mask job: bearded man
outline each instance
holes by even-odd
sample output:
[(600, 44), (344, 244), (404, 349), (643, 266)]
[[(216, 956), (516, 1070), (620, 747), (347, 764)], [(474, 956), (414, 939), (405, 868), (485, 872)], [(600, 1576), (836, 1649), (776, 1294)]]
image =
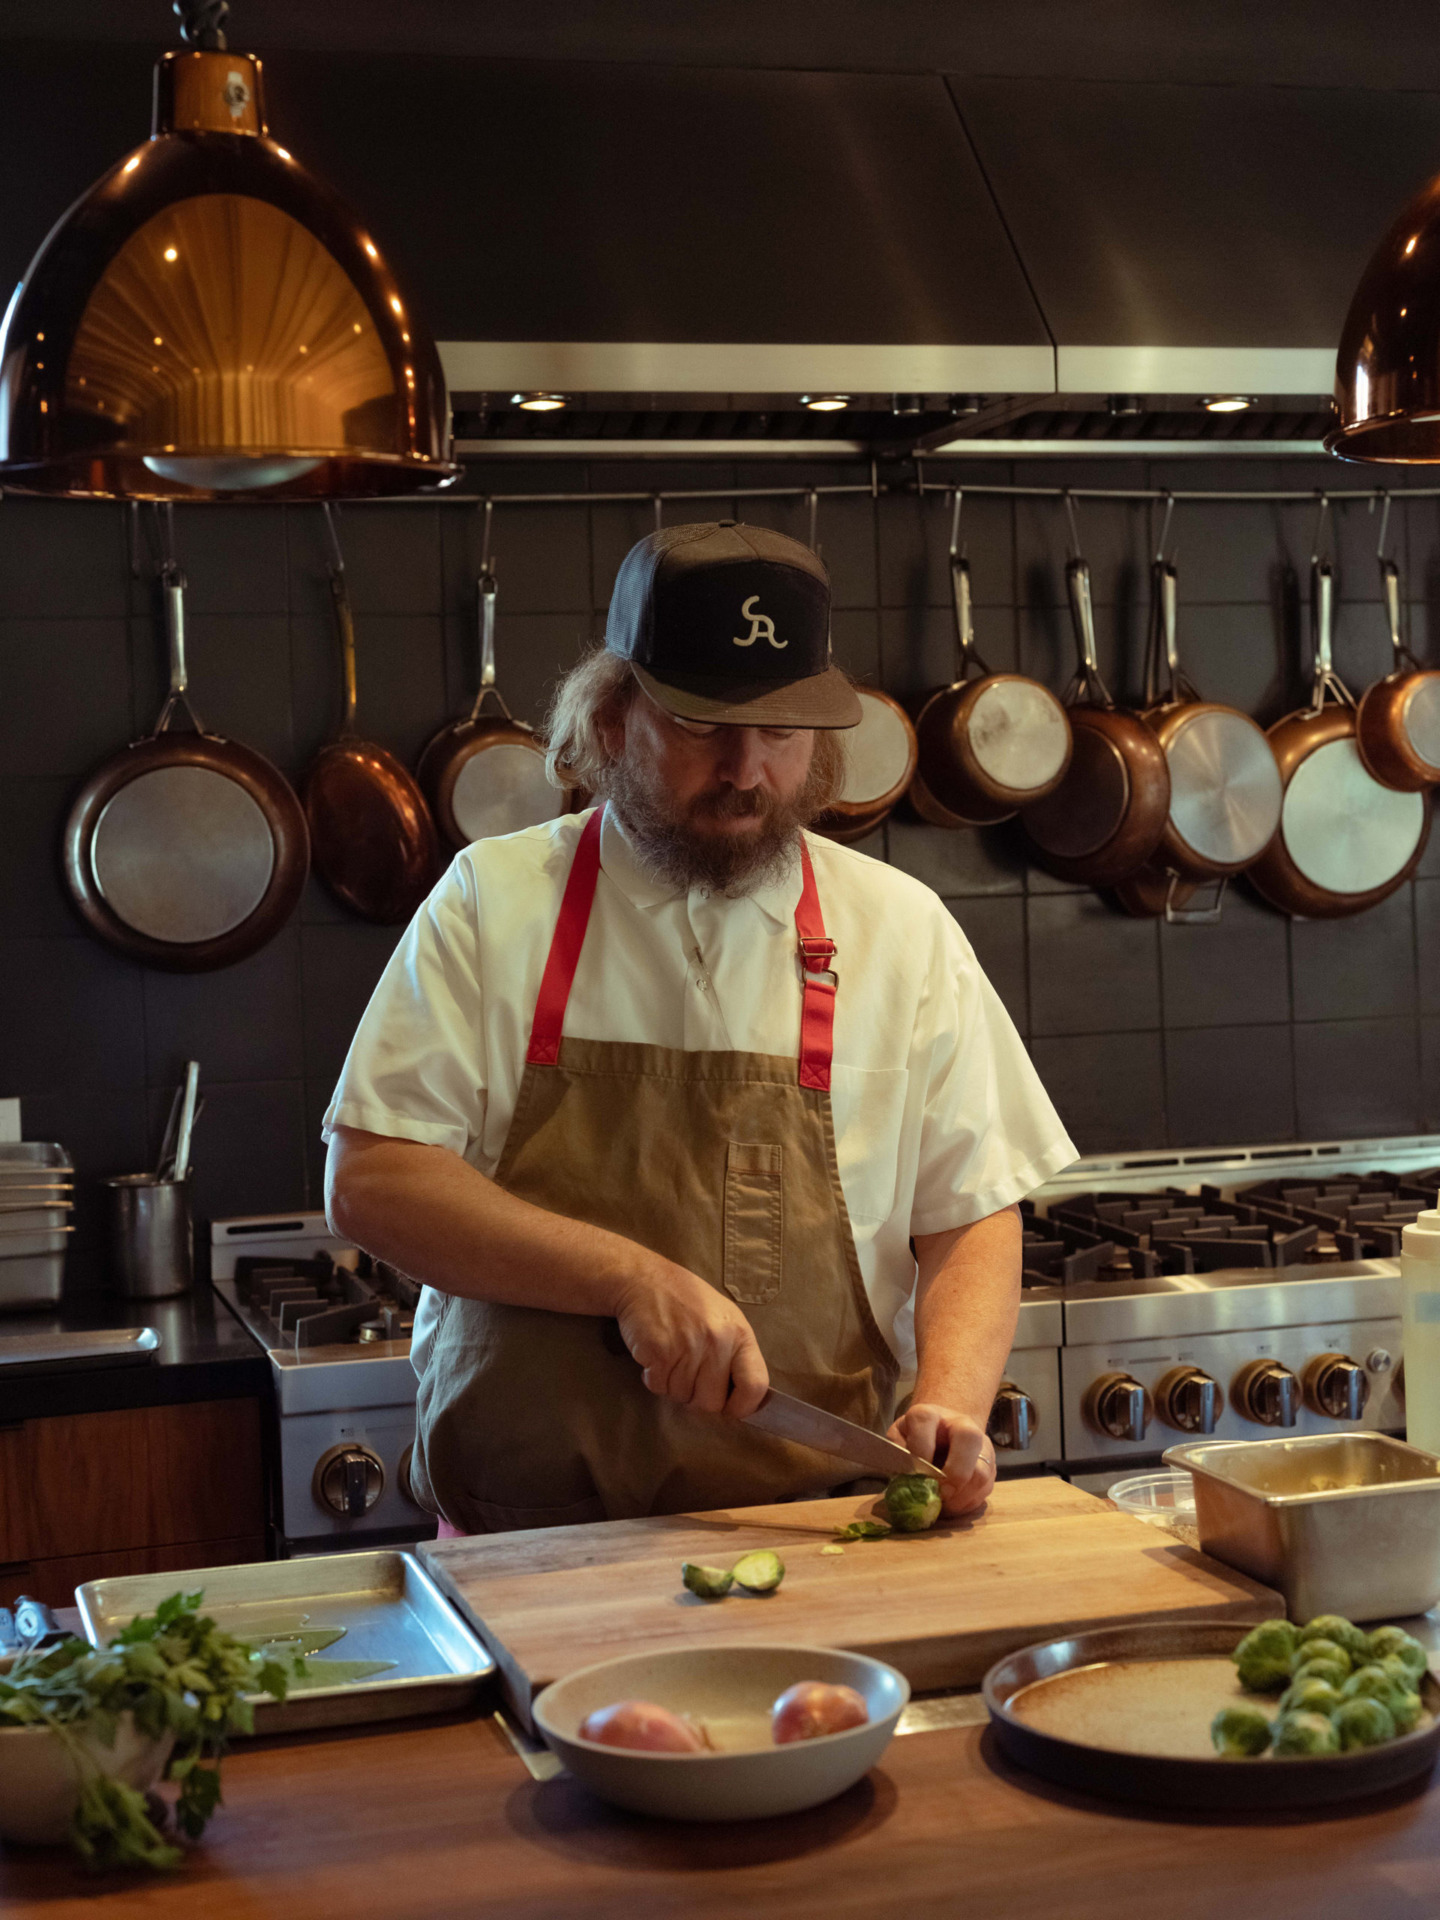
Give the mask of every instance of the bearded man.
[(950, 1513), (981, 1505), (996, 1475), (985, 1424), (1015, 1330), (1021, 1268), (1018, 1199), (1075, 1157), (1019, 1039), (949, 911), (927, 888), (884, 864), (803, 830), (836, 797), (844, 772), (838, 731), (858, 723), (861, 703), (830, 655), (828, 575), (810, 549), (768, 530), (729, 523), (672, 526), (643, 539), (621, 563), (602, 649), (574, 668), (556, 695), (548, 732), (551, 777), (596, 796), (590, 810), (464, 850), (417, 915), (375, 990), (327, 1114), (327, 1207), (333, 1229), (426, 1284), (411, 1347), (420, 1382), (411, 1487), (448, 1532), (496, 1530), (750, 1504), (825, 1492), (846, 1474), (833, 1458), (743, 1424), (771, 1386), (890, 1436), (938, 1468)]

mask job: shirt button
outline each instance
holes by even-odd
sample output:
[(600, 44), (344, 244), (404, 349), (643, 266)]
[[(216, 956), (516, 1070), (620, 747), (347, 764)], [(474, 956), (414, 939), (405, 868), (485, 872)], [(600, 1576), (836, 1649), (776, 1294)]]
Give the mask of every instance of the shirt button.
[(709, 990), (710, 984), (708, 977), (702, 975), (696, 978), (696, 983), (697, 989), (703, 993)]

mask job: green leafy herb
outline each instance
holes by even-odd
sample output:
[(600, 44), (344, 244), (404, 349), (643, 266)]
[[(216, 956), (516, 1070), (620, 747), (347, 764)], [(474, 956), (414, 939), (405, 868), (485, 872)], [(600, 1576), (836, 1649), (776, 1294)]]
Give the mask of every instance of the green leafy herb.
[(867, 1520), (858, 1520), (834, 1529), (835, 1538), (842, 1541), (857, 1540), (876, 1540), (889, 1537), (893, 1530), (889, 1525), (879, 1522)]
[(48, 1651), (22, 1655), (0, 1681), (0, 1726), (45, 1725), (64, 1742), (82, 1785), (70, 1835), (80, 1857), (97, 1868), (128, 1865), (167, 1869), (180, 1864), (181, 1850), (167, 1843), (149, 1815), (144, 1794), (107, 1774), (81, 1736), (103, 1747), (113, 1747), (121, 1715), (130, 1714), (138, 1732), (155, 1740), (173, 1733), (175, 1743), (166, 1773), (180, 1784), (174, 1817), (182, 1833), (197, 1839), (220, 1800), (219, 1763), (231, 1734), (253, 1731), (253, 1707), (246, 1695), (261, 1692), (283, 1700), (291, 1679), (304, 1676), (305, 1661), (266, 1659), (198, 1612), (203, 1593), (171, 1595), (151, 1615), (136, 1618), (103, 1650), (71, 1637)]

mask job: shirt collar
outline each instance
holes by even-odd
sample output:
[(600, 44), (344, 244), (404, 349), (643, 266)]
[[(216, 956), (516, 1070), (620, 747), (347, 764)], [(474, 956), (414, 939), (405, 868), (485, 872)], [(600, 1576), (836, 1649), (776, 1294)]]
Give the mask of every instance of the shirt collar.
[[(650, 909), (681, 896), (683, 889), (652, 877), (641, 865), (613, 809), (606, 807), (602, 818), (600, 860), (603, 872), (637, 908)], [(765, 916), (780, 926), (792, 925), (801, 890), (799, 857), (794, 853), (782, 874), (736, 900), (736, 905), (752, 902)]]

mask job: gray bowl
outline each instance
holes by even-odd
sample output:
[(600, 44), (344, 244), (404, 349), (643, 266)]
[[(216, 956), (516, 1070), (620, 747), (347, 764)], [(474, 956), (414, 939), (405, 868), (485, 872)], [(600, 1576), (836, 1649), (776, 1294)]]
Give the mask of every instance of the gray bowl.
[[(533, 1703), (534, 1724), (568, 1769), (598, 1796), (633, 1811), (681, 1820), (736, 1820), (793, 1813), (819, 1804), (846, 1790), (868, 1772), (886, 1748), (910, 1694), (909, 1682), (895, 1669), (868, 1656), (822, 1648), (788, 1645), (709, 1645), (629, 1655), (579, 1670), (548, 1686)], [(626, 1699), (643, 1700), (702, 1721), (721, 1751), (690, 1754), (647, 1753), (581, 1740), (578, 1729), (590, 1712)], [(769, 1735), (770, 1705), (787, 1688), (806, 1679), (850, 1686), (864, 1697), (870, 1716), (868, 1724), (813, 1739), (775, 1747)]]

